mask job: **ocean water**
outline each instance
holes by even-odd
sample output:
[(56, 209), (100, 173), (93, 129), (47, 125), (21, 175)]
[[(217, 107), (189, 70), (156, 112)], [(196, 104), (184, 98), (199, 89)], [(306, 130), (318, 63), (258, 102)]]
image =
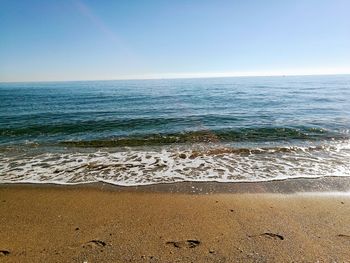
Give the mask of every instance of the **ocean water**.
[(328, 176), (350, 176), (350, 75), (328, 76), (259, 77), (195, 79), (107, 81), (18, 83), (0, 83), (0, 183), (17, 183), (21, 182), (75, 184), (101, 181), (119, 185), (138, 185), (187, 181), (216, 181), (220, 182), (263, 181), (303, 177), (308, 178)]

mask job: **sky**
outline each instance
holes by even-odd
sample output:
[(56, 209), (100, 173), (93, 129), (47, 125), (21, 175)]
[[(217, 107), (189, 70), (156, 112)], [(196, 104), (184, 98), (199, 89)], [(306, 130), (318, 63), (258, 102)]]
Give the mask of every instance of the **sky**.
[(95, 80), (113, 79), (198, 77), (268, 75), (339, 74), (350, 74), (350, 0), (344, 0), (175, 0), (117, 0), (113, 1), (101, 0), (0, 0), (0, 82), (17, 81)]

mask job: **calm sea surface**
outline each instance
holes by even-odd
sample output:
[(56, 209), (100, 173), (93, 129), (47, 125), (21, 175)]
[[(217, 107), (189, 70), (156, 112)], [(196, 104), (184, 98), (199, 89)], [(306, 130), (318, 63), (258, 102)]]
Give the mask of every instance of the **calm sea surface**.
[(267, 77), (159, 80), (64, 82), (32, 83), (0, 83), (0, 183), (25, 182), (70, 184), (102, 181), (120, 185), (136, 185), (185, 181), (215, 181), (224, 182), (247, 181), (261, 181), (301, 177), (350, 176), (350, 76)]

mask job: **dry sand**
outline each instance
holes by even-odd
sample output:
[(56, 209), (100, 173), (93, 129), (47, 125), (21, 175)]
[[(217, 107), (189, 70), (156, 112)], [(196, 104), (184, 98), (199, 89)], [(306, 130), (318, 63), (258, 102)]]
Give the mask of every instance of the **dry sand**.
[(21, 185), (0, 186), (0, 262), (350, 262), (350, 195), (311, 194), (227, 193), (199, 194), (131, 191), (115, 191), (97, 186), (93, 187), (64, 187)]

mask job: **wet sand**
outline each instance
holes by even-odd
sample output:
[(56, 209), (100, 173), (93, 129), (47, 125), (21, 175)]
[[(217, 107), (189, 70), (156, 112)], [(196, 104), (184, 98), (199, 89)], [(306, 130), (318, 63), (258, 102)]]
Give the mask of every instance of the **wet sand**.
[[(227, 191), (213, 191), (208, 194), (193, 194), (189, 192), (143, 191), (138, 188), (117, 188), (99, 184), (87, 186), (68, 186), (32, 185), (0, 185), (0, 262), (318, 262), (350, 262), (350, 195), (343, 194), (313, 193), (292, 194), (263, 192), (261, 184), (255, 184), (256, 192), (234, 193)], [(190, 184), (189, 189), (199, 188), (203, 189), (204, 184)]]

